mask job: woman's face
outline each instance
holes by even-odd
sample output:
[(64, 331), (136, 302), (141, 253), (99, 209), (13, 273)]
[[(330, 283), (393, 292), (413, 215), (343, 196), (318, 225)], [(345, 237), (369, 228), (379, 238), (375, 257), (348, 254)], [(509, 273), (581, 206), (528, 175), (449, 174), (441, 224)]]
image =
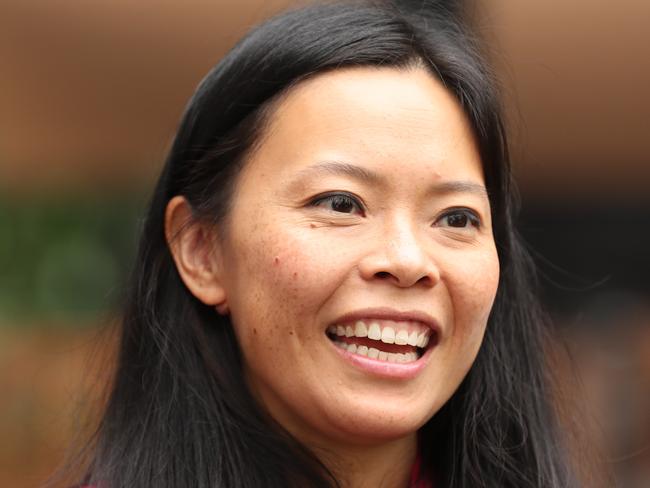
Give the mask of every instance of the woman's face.
[(279, 423), (303, 441), (366, 444), (409, 436), (435, 414), (457, 388), (476, 357), (497, 288), (499, 265), (492, 233), (490, 211), (481, 165), (469, 124), (454, 98), (429, 74), (422, 69), (352, 68), (321, 74), (294, 87), (275, 109), (258, 150), (250, 158), (239, 177), (220, 251), (221, 280), (252, 391)]

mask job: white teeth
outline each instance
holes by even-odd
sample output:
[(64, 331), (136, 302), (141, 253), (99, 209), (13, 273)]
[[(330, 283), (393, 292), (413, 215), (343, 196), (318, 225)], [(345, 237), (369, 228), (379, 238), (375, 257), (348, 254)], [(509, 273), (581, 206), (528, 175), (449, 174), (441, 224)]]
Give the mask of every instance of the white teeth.
[(368, 330), (368, 338), (372, 339), (373, 340), (381, 340), (382, 336), (382, 332), (378, 323), (374, 322), (370, 324), (370, 326)]
[(393, 328), (391, 327), (385, 327), (381, 332), (381, 341), (388, 344), (392, 344), (395, 343), (395, 332)]
[(395, 344), (401, 345), (405, 345), (408, 344), (409, 336), (408, 332), (405, 330), (399, 330), (395, 336)]
[(367, 337), (368, 333), (367, 328), (364, 322), (360, 321), (357, 321), (355, 325), (354, 331), (354, 335), (357, 337)]
[(345, 337), (349, 338), (354, 337), (362, 338), (367, 337), (372, 340), (380, 341), (387, 344), (406, 345), (424, 348), (428, 345), (431, 331), (427, 330), (420, 333), (413, 331), (409, 333), (407, 329), (396, 330), (387, 324), (382, 328), (380, 322), (374, 321), (367, 325), (361, 319), (352, 325), (331, 325), (326, 328), (329, 336), (337, 336), (334, 340), (335, 345), (351, 353), (366, 356), (372, 359), (396, 363), (405, 363), (418, 361), (418, 352), (398, 353), (388, 353), (376, 348), (355, 344), (350, 344), (339, 339)]
[(342, 341), (334, 341), (334, 344), (344, 350), (350, 353), (368, 357), (374, 359), (395, 363), (407, 363), (416, 361), (418, 358), (417, 354), (413, 352), (403, 354), (399, 353), (389, 353), (373, 348), (369, 348), (365, 345), (357, 346), (357, 344), (348, 344)]
[(409, 345), (422, 348), (426, 347), (429, 341), (429, 331), (420, 333), (413, 331), (409, 334), (408, 330), (404, 329), (396, 331), (394, 328), (389, 326), (381, 327), (378, 322), (371, 322), (368, 327), (363, 321), (358, 321), (353, 325), (330, 325), (327, 329), (327, 334), (343, 337), (368, 337), (369, 339), (381, 341), (388, 344)]

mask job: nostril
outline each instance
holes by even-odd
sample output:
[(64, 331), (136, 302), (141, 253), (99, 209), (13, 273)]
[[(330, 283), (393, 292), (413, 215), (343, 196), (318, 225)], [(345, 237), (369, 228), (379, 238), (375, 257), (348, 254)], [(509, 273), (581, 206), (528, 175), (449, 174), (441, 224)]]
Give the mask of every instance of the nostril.
[(435, 281), (430, 275), (418, 276), (410, 276), (406, 275), (402, 276), (398, 274), (392, 273), (389, 271), (378, 271), (373, 274), (374, 279), (393, 283), (401, 287), (409, 287), (415, 285), (423, 285), (429, 287), (434, 285)]
[(427, 286), (432, 286), (434, 282), (434, 280), (429, 276), (423, 276), (416, 282), (419, 284), (423, 284)]

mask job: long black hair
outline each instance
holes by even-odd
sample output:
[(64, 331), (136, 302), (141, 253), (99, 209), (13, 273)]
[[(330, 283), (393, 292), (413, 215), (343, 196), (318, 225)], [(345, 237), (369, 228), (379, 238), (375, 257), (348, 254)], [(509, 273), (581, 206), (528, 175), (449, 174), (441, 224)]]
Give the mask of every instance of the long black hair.
[(252, 396), (243, 379), (241, 354), (229, 320), (195, 298), (185, 287), (176, 270), (164, 234), (164, 207), (173, 196), (183, 195), (191, 205), (195, 218), (221, 225), (226, 217), (237, 175), (265, 127), (273, 102), (302, 80), (326, 71), (353, 66), (425, 67), (457, 99), (471, 123), (478, 146), (489, 193), (501, 270), (498, 292), (479, 354), (468, 375), (448, 403), (420, 430), (420, 448), (423, 463), (436, 474), (438, 486), (454, 488), (503, 487), (563, 487), (575, 485), (552, 405), (544, 360), (543, 321), (533, 288), (534, 268), (513, 227), (514, 200), (504, 125), (494, 82), (463, 22), (449, 9), (437, 3), (384, 1), (313, 5), (279, 15), (251, 31), (202, 81), (186, 110), (148, 210), (123, 320), (117, 367), (103, 417), (96, 432), (85, 482), (109, 488), (136, 487), (336, 487), (337, 480), (316, 457), (272, 420)]

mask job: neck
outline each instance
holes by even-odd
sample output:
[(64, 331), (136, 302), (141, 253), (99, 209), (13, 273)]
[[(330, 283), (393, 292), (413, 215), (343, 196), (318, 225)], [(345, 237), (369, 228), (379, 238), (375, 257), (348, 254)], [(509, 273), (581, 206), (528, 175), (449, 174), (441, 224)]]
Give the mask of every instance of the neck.
[(417, 454), (417, 437), (415, 433), (405, 437), (375, 445), (353, 445), (341, 446), (316, 453), (335, 475), (343, 488), (380, 488), (407, 487), (410, 479), (411, 470)]

